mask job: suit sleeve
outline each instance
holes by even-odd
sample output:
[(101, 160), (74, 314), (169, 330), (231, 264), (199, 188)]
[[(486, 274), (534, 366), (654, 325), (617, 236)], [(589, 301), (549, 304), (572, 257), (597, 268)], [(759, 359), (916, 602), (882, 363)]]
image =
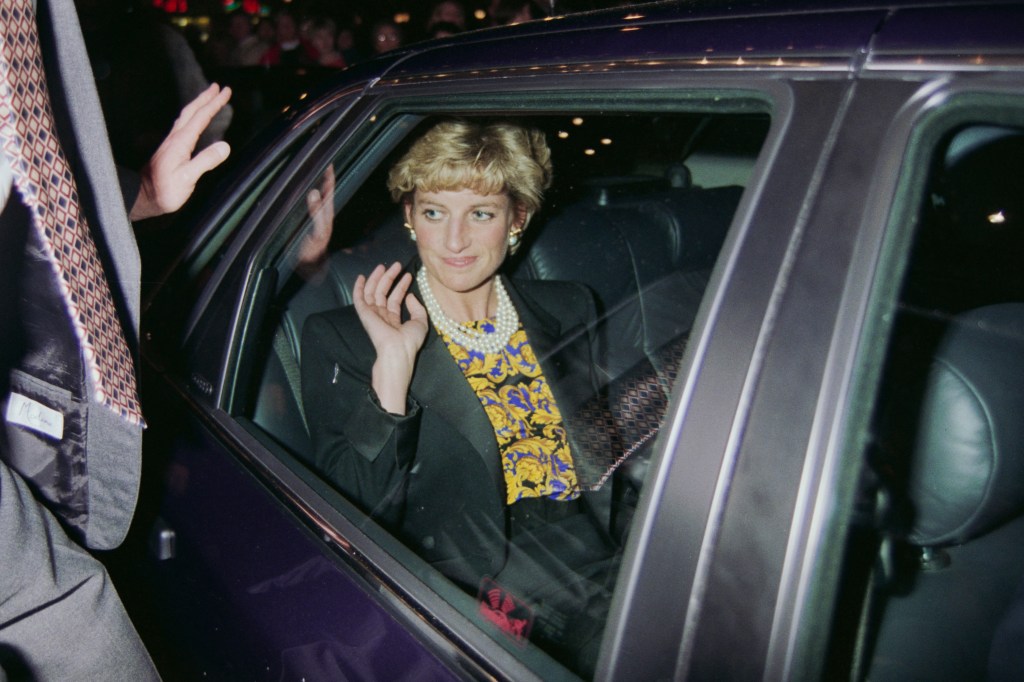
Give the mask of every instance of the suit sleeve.
[(404, 509), (409, 469), (415, 453), (421, 410), (411, 398), (405, 416), (390, 414), (381, 407), (370, 384), (370, 371), (375, 358), (374, 351), (356, 316), (335, 312), (310, 317), (303, 328), (302, 349), (302, 394), (314, 450), (314, 461), (321, 474), (367, 513), (393, 528), (400, 524)]
[(116, 167), (118, 181), (124, 201), (126, 214), (130, 214), (132, 208), (141, 190), (141, 177), (138, 172), (132, 170), (121, 166)]

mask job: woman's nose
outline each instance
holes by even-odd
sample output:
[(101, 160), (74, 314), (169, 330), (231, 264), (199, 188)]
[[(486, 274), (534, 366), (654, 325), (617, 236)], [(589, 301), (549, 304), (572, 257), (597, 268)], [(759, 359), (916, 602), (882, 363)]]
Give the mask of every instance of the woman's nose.
[(453, 252), (458, 252), (465, 248), (468, 244), (467, 226), (462, 218), (458, 216), (453, 216), (449, 221), (446, 233), (446, 247)]

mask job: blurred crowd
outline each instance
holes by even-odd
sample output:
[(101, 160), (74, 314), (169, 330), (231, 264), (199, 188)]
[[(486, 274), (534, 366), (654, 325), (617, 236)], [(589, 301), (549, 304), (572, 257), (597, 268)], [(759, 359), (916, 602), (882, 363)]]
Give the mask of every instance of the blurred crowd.
[(436, 0), (423, 11), (404, 10), (371, 14), (346, 10), (348, 3), (308, 3), (304, 6), (300, 0), (264, 16), (252, 16), (240, 10), (215, 17), (202, 44), (203, 58), (212, 68), (259, 66), (315, 66), (341, 68), (419, 40), (449, 36), (474, 28), (518, 23), (546, 16), (551, 12), (551, 4), (538, 4), (543, 0), (489, 0), (487, 7), (467, 6), (460, 0)]
[[(117, 164), (137, 169), (150, 158), (183, 107), (213, 82), (232, 89), (231, 103), (219, 113), (199, 142), (197, 151), (215, 141), (224, 140), (237, 150), (244, 146), (299, 97), (343, 69), (414, 42), (449, 36), (470, 30), (517, 23), (612, 5), (629, 4), (628, 0), (360, 0), (282, 0), (278, 3), (251, 3), (261, 10), (250, 14), (241, 1), (226, 7), (215, 1), (206, 16), (183, 17), (160, 8), (160, 0), (75, 0)], [(195, 205), (202, 205), (201, 195), (242, 156), (236, 153), (197, 189)], [(166, 253), (168, 245), (158, 243), (153, 250)]]
[(516, 23), (613, 4), (627, 4), (620, 0), (474, 0), (434, 0), (428, 3), (408, 2), (408, 9), (395, 9), (394, 0), (376, 3), (377, 9), (357, 10), (375, 5), (373, 0), (364, 5), (338, 0), (293, 0), (275, 5), (263, 4), (260, 12), (244, 12), (244, 3), (235, 3), (232, 11), (214, 2), (217, 9), (199, 21), (164, 11), (157, 0), (75, 0), (111, 135), (116, 161), (133, 168), (148, 159), (182, 107), (212, 81), (233, 88), (232, 106), (216, 119), (200, 145), (223, 138), (235, 145), (248, 141), (300, 93), (337, 71), (413, 42), (453, 35), (469, 30)]

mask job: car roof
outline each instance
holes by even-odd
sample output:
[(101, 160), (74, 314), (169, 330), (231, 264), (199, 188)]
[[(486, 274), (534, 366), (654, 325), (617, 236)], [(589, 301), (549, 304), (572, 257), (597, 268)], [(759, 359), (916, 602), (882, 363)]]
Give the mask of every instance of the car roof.
[(961, 53), (1010, 53), (1019, 56), (1023, 40), (1018, 27), (1024, 19), (1024, 7), (1016, 0), (801, 0), (703, 0), (699, 2), (674, 0), (551, 17), (512, 26), (477, 30), (442, 39), (415, 43), (351, 69), (348, 76), (405, 80), (442, 74), (482, 75), (484, 69), (511, 68), (527, 69), (544, 65), (575, 65), (623, 60), (691, 59), (706, 67), (762, 62), (817, 70), (850, 71), (864, 63), (868, 54), (924, 57)]
[[(516, 25), (468, 31), (451, 37), (413, 43), (343, 70), (317, 82), (256, 136), (248, 148), (258, 150), (262, 140), (271, 140), (342, 94), (361, 91), (366, 95), (382, 86), (429, 81), (443, 85), (445, 80), (498, 78), (556, 72), (579, 73), (608, 70), (613, 66), (660, 72), (676, 70), (777, 73), (781, 71), (814, 73), (843, 78), (867, 69), (900, 73), (1005, 70), (1024, 70), (1024, 35), (1018, 29), (1024, 22), (1024, 2), (1012, 0), (666, 0), (535, 20)], [(259, 162), (260, 152), (237, 157), (241, 167)]]

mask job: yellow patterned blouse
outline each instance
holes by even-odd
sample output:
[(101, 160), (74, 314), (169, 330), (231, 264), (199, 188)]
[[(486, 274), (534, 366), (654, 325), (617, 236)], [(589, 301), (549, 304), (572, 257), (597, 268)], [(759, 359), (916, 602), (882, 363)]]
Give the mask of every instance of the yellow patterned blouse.
[[(501, 457), (509, 505), (523, 498), (536, 497), (549, 497), (556, 500), (576, 499), (580, 494), (568, 439), (560, 412), (524, 331), (520, 325), (503, 351), (496, 353), (469, 351), (439, 331), (444, 342), (482, 404), (495, 431)], [(494, 330), (494, 320), (487, 319), (465, 325), (491, 334)]]

